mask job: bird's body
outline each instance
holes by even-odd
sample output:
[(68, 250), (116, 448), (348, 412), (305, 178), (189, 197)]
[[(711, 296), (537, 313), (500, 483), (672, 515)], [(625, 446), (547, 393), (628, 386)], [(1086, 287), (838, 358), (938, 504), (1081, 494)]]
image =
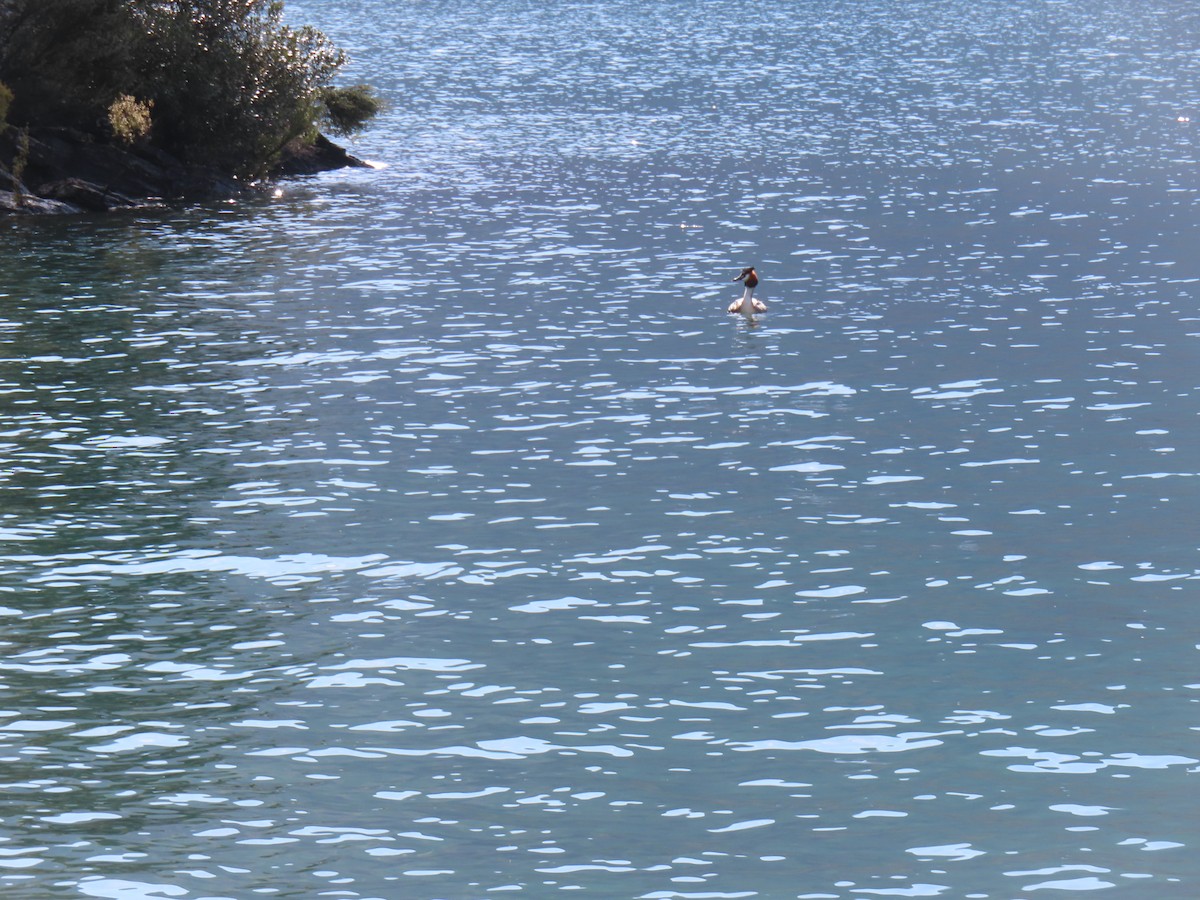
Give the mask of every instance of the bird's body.
[(752, 320), (754, 312), (764, 312), (768, 309), (761, 301), (754, 299), (753, 294), (759, 282), (757, 274), (753, 267), (746, 267), (733, 281), (744, 281), (744, 291), (743, 296), (728, 306), (728, 312), (741, 314), (748, 320)]

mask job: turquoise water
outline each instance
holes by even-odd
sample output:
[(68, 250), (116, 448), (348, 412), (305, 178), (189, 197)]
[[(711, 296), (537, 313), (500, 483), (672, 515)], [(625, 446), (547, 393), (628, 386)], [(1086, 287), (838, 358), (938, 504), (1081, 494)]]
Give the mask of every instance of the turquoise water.
[[(1036, 898), (1088, 891), (1138, 900), (1197, 897), (1197, 487), (1197, 140), (1200, 63), (1187, 4), (1096, 2), (367, 2), (304, 2), (289, 13), (330, 33), (354, 55), (350, 79), (374, 82), (393, 106), (351, 149), (385, 167), (290, 183), (261, 201), (117, 217), (0, 223), (0, 618), (0, 884), (19, 898), (468, 898), (578, 894), (607, 898)], [(729, 279), (753, 263), (769, 310), (752, 326), (723, 311), (741, 292)]]

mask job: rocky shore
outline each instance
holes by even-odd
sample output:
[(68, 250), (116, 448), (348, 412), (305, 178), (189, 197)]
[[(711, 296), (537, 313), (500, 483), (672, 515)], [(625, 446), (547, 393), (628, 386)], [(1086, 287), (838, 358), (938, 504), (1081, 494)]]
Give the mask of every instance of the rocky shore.
[[(26, 140), (20, 130), (10, 127), (0, 132), (0, 214), (63, 214), (107, 212), (180, 202), (231, 199), (262, 189), (262, 185), (248, 184), (212, 169), (185, 165), (179, 159), (153, 147), (126, 147), (95, 140), (92, 136), (67, 128), (29, 128)], [(272, 174), (273, 178), (300, 176), (346, 167), (363, 167), (367, 165), (321, 135), (314, 144), (288, 146)]]

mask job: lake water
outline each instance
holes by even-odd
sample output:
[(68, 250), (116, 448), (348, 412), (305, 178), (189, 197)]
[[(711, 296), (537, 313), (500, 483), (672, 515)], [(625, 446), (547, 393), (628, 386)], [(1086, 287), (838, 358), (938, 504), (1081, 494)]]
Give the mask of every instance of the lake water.
[[(392, 107), (351, 149), (387, 167), (288, 183), (271, 199), (122, 217), (0, 222), (0, 764), (0, 886), (18, 898), (465, 900), (492, 896), (638, 898), (1040, 898), (1092, 892), (1137, 900), (1200, 897), (1200, 656), (1197, 651), (1200, 287), (1197, 216), (1200, 56), (1193, 4), (1107, 0), (420, 2), (308, 0), (289, 4), (291, 19), (322, 27), (354, 56), (348, 79), (373, 82)], [(753, 263), (769, 310), (752, 326), (723, 310), (740, 293), (731, 276)]]

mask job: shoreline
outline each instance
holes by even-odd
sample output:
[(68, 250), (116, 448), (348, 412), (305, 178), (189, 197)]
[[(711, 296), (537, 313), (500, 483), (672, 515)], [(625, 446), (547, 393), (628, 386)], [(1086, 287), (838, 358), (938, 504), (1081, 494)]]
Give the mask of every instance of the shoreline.
[(371, 167), (322, 135), (310, 144), (293, 143), (287, 147), (265, 181), (247, 183), (212, 168), (187, 165), (178, 158), (150, 146), (125, 147), (96, 140), (93, 136), (68, 128), (47, 126), (30, 128), (26, 133), (10, 126), (0, 133), (0, 215), (64, 215), (114, 212), (182, 203), (230, 199), (256, 194), (278, 179), (309, 175), (349, 167)]

